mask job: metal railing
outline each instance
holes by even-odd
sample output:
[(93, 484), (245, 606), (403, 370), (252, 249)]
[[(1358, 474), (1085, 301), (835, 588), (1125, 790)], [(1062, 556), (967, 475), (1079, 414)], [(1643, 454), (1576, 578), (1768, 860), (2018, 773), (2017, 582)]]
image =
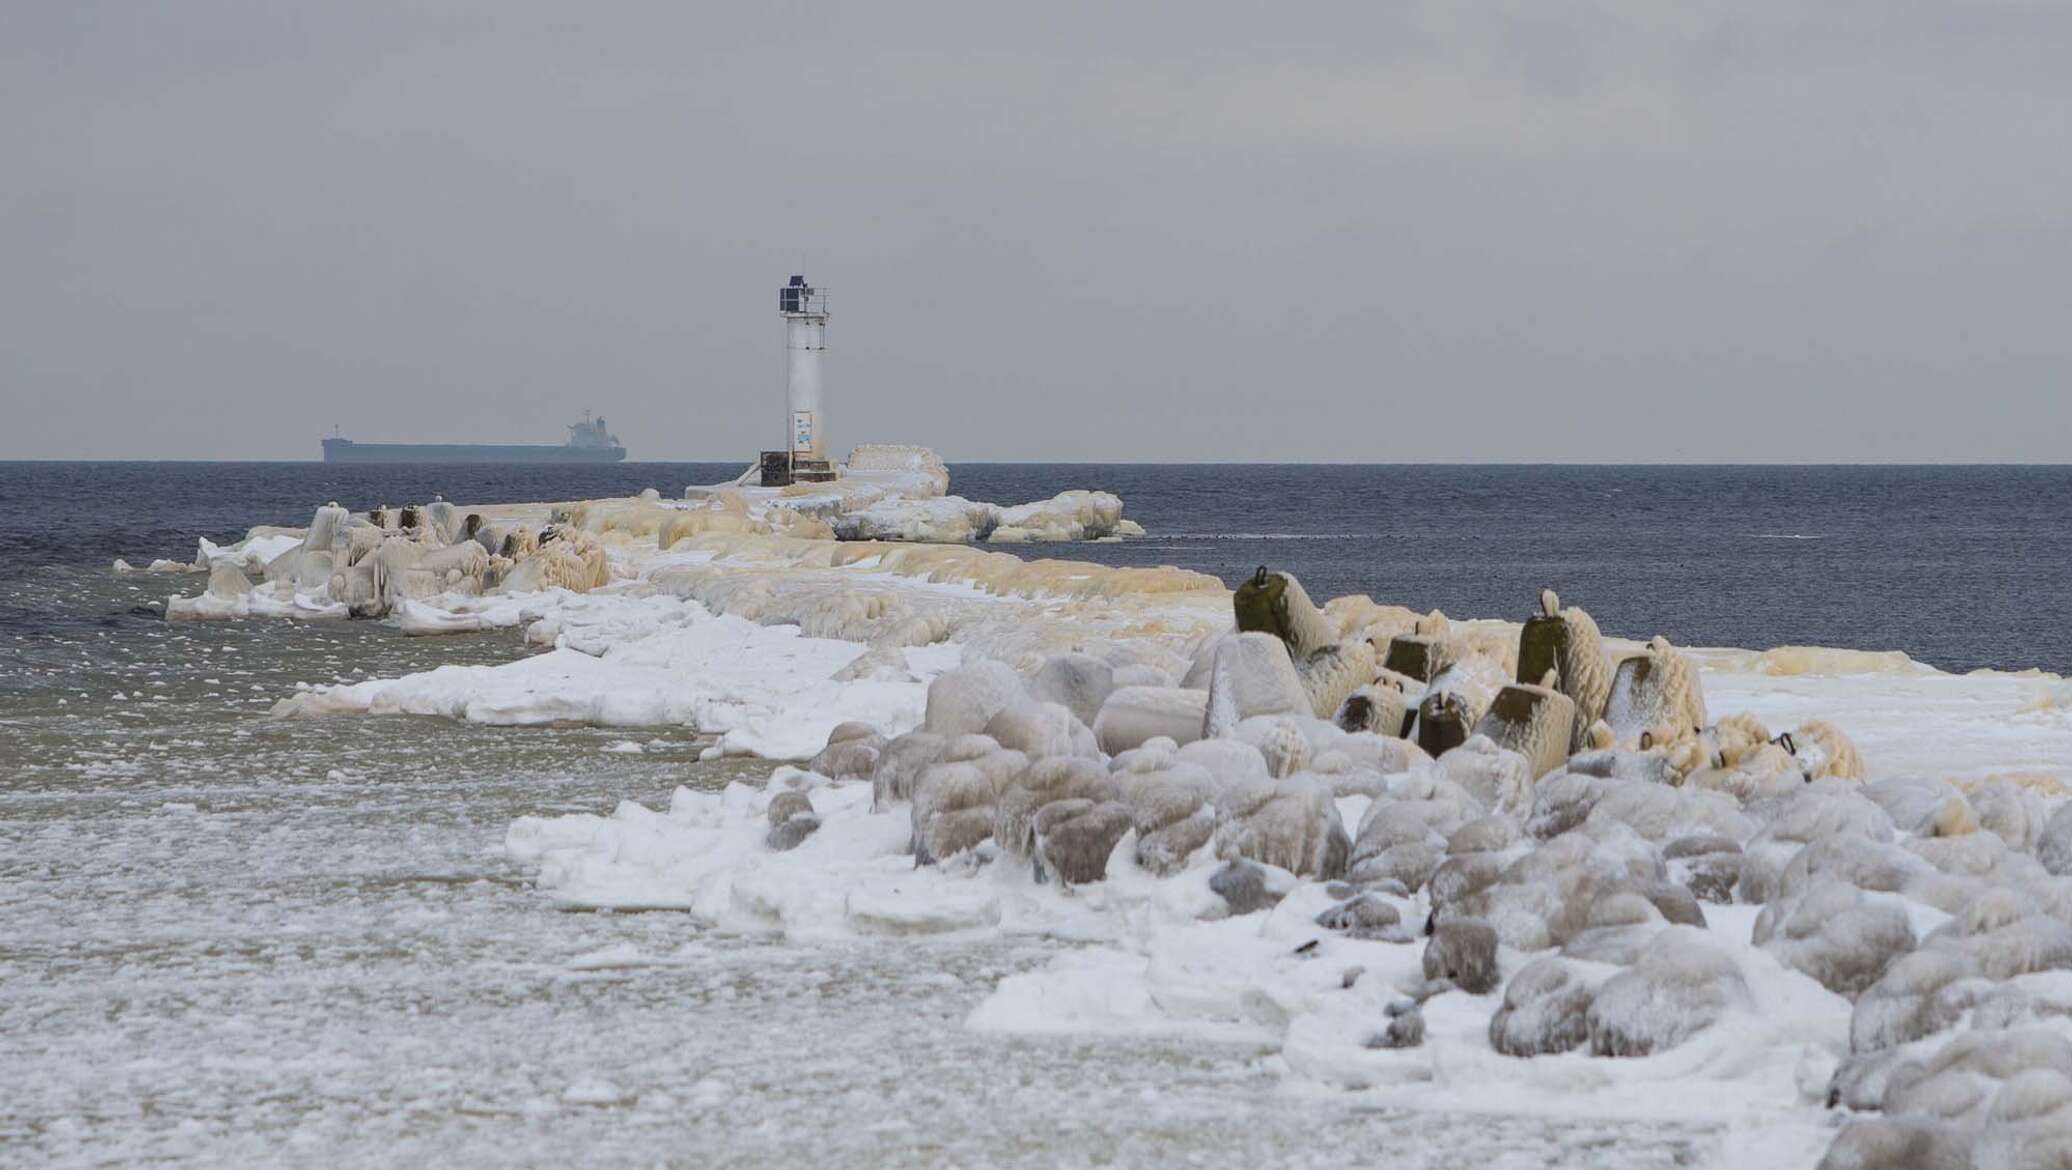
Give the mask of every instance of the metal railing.
[(778, 296), (780, 314), (824, 315), (828, 312), (827, 295), (825, 290), (808, 286), (784, 286), (779, 289)]

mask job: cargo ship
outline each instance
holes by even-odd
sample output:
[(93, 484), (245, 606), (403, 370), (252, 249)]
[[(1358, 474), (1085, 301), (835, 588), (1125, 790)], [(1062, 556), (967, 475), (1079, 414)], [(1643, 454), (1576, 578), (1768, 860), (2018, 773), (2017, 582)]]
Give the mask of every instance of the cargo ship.
[(617, 438), (609, 433), (604, 417), (592, 418), (587, 410), (582, 421), (568, 425), (569, 437), (564, 444), (440, 444), (359, 442), (336, 435), (321, 440), (324, 462), (425, 463), (591, 463), (618, 462), (626, 459), (626, 450)]

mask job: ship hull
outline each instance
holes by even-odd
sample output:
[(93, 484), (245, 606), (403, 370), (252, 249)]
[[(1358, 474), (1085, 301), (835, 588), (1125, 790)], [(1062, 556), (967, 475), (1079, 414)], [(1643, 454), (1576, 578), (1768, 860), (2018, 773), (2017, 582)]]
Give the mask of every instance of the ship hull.
[(366, 443), (343, 439), (327, 439), (322, 442), (324, 461), (328, 463), (613, 463), (625, 460), (626, 450), (620, 446), (583, 447), (568, 445), (520, 444), (430, 444)]

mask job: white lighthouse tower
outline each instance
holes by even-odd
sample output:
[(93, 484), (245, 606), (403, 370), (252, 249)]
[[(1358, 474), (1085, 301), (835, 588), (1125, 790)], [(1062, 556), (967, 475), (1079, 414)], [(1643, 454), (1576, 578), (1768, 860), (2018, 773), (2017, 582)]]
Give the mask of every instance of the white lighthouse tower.
[[(808, 284), (802, 275), (793, 275), (779, 293), (779, 312), (785, 322), (788, 372), (786, 471), (788, 480), (826, 480), (835, 477), (826, 453), (825, 418), (822, 394), (821, 358), (825, 348), (825, 329), (829, 314), (825, 292)], [(767, 484), (773, 476), (766, 457), (764, 479)]]

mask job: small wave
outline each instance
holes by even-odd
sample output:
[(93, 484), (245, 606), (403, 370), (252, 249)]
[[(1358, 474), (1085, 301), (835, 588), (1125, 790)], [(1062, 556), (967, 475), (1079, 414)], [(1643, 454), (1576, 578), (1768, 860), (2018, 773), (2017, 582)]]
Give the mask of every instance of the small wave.
[(1824, 535), (1818, 534), (1771, 533), (1754, 533), (1747, 536), (1751, 539), (1787, 540), (1809, 541), (1824, 539)]

